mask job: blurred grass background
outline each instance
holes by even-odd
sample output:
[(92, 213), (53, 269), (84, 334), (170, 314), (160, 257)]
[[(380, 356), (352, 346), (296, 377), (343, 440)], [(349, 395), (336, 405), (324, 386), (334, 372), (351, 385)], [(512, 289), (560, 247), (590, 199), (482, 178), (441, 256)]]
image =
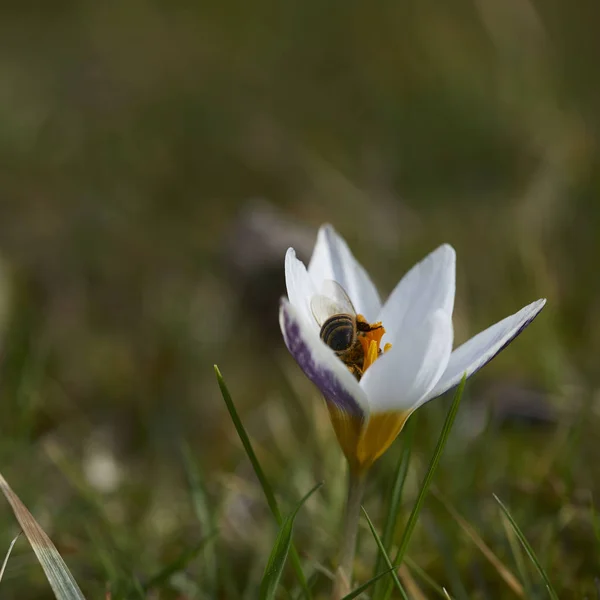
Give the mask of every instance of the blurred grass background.
[[(343, 493), (344, 465), (318, 397), (285, 352), (277, 326), (277, 300), (284, 291), (283, 254), (291, 244), (308, 260), (318, 225), (330, 221), (344, 235), (385, 296), (414, 262), (444, 241), (458, 252), (458, 284), (455, 323), (457, 343), (542, 295), (550, 302), (533, 326), (469, 384), (457, 425), (409, 551), (409, 557), (457, 598), (516, 597), (440, 502), (440, 495), (466, 519), (512, 572), (519, 569), (492, 493), (506, 502), (548, 569), (562, 598), (594, 597), (599, 568), (590, 504), (600, 492), (598, 459), (600, 322), (600, 227), (598, 26), (600, 7), (594, 0), (566, 1), (493, 0), (334, 2), (68, 2), (4, 2), (0, 12), (0, 469), (52, 537), (89, 598), (100, 598), (109, 583), (115, 597), (135, 597), (134, 579), (145, 582), (214, 529), (219, 534), (185, 570), (160, 585), (160, 598), (253, 598), (276, 531), (218, 393), (211, 366), (218, 362), (285, 511), (320, 478), (326, 483), (298, 518), (297, 543), (308, 571), (333, 565)], [(2, 598), (50, 598), (43, 576), (25, 542), (20, 541), (1, 585)], [(420, 412), (406, 502), (407, 506), (430, 456), (449, 401), (433, 402)], [(372, 519), (380, 525), (401, 441), (376, 466), (366, 500)], [(376, 550), (367, 530), (362, 531), (357, 574), (366, 580)], [(7, 505), (0, 513), (0, 547), (7, 547), (17, 530)], [(202, 482), (192, 497), (181, 448), (186, 442)], [(544, 597), (534, 571), (524, 569), (532, 584), (525, 597)], [(325, 574), (316, 587), (328, 590)]]

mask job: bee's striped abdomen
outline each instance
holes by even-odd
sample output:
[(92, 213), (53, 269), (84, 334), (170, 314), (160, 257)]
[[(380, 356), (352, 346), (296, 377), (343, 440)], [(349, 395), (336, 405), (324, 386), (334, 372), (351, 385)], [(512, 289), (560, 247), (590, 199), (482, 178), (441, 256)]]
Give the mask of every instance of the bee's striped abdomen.
[(327, 346), (331, 348), (336, 352), (343, 352), (349, 349), (354, 344), (356, 333), (356, 328), (354, 319), (349, 315), (343, 314), (339, 314), (331, 317), (324, 322), (321, 328), (320, 336)]

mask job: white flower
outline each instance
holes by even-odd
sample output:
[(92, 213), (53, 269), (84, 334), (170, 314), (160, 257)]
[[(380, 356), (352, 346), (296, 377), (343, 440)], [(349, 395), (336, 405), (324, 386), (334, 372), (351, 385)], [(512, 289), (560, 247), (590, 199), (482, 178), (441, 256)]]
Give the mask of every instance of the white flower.
[[(483, 331), (453, 351), (452, 315), (455, 292), (455, 251), (449, 244), (442, 245), (409, 271), (401, 280), (383, 305), (375, 287), (365, 270), (356, 260), (345, 242), (330, 225), (324, 225), (319, 231), (312, 258), (307, 269), (290, 247), (285, 258), (285, 274), (289, 301), (282, 298), (280, 310), (280, 324), (287, 347), (305, 373), (324, 395), (339, 442), (352, 468), (359, 471), (368, 468), (391, 444), (412, 412), (425, 403), (457, 385), (466, 372), (467, 378), (482, 367), (513, 340), (540, 312), (546, 301), (540, 299)], [(369, 323), (382, 322), (383, 342), (392, 344), (388, 352), (379, 350), (380, 335), (363, 334), (364, 347), (373, 350), (365, 360), (363, 376), (356, 377), (342, 360), (320, 337), (321, 324), (317, 323), (311, 303), (314, 297), (331, 294), (331, 279), (344, 289), (356, 311)]]

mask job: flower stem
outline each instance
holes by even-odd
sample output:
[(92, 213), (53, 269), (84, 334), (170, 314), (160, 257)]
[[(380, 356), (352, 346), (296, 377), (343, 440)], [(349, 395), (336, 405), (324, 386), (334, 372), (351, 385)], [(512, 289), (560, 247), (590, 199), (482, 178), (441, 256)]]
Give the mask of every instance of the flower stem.
[(365, 473), (356, 473), (350, 468), (348, 479), (348, 493), (342, 535), (339, 562), (333, 587), (332, 600), (340, 600), (351, 591), (353, 565), (355, 556), (358, 528), (362, 501), (366, 480)]

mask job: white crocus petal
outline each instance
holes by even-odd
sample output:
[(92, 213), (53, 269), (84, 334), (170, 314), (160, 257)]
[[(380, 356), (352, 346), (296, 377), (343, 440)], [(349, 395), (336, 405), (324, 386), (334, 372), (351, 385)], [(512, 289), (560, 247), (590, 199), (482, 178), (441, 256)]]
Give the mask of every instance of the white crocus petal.
[(444, 310), (438, 309), (432, 314), (418, 327), (406, 332), (406, 337), (398, 342), (366, 371), (361, 381), (361, 385), (369, 398), (371, 413), (408, 410), (413, 408), (433, 389), (446, 367), (452, 350), (453, 332), (451, 315)]
[(317, 328), (317, 325), (310, 308), (310, 300), (316, 292), (313, 282), (307, 271), (305, 266), (300, 260), (296, 258), (296, 254), (293, 248), (289, 248), (285, 257), (285, 277), (288, 297), (290, 302), (299, 312), (305, 321)]
[(280, 306), (280, 325), (286, 345), (288, 349), (308, 378), (318, 387), (328, 403), (332, 403), (339, 409), (350, 415), (361, 419), (366, 417), (369, 412), (369, 404), (365, 393), (361, 388), (358, 382), (334, 352), (322, 342), (317, 332), (301, 315), (300, 311), (284, 298)]
[(318, 288), (323, 280), (334, 280), (342, 286), (351, 300), (357, 312), (365, 316), (368, 321), (373, 322), (381, 309), (381, 301), (378, 293), (373, 283), (364, 269), (355, 258), (344, 240), (337, 233), (331, 225), (324, 225), (319, 230), (315, 247), (308, 268), (308, 272)]
[(456, 258), (454, 249), (449, 244), (444, 244), (431, 253), (424, 259), (413, 267), (401, 280), (393, 291), (383, 307), (376, 321), (382, 321), (387, 333), (385, 339), (393, 344), (405, 337), (405, 331), (418, 327), (432, 314), (439, 308), (451, 316), (453, 310), (455, 293), (455, 268)]
[(478, 334), (459, 347), (452, 353), (446, 369), (442, 376), (434, 388), (426, 397), (422, 399), (421, 404), (442, 394), (459, 383), (465, 373), (469, 377), (486, 364), (526, 328), (540, 312), (546, 303), (546, 299), (540, 299), (523, 308), (518, 312), (506, 318)]

